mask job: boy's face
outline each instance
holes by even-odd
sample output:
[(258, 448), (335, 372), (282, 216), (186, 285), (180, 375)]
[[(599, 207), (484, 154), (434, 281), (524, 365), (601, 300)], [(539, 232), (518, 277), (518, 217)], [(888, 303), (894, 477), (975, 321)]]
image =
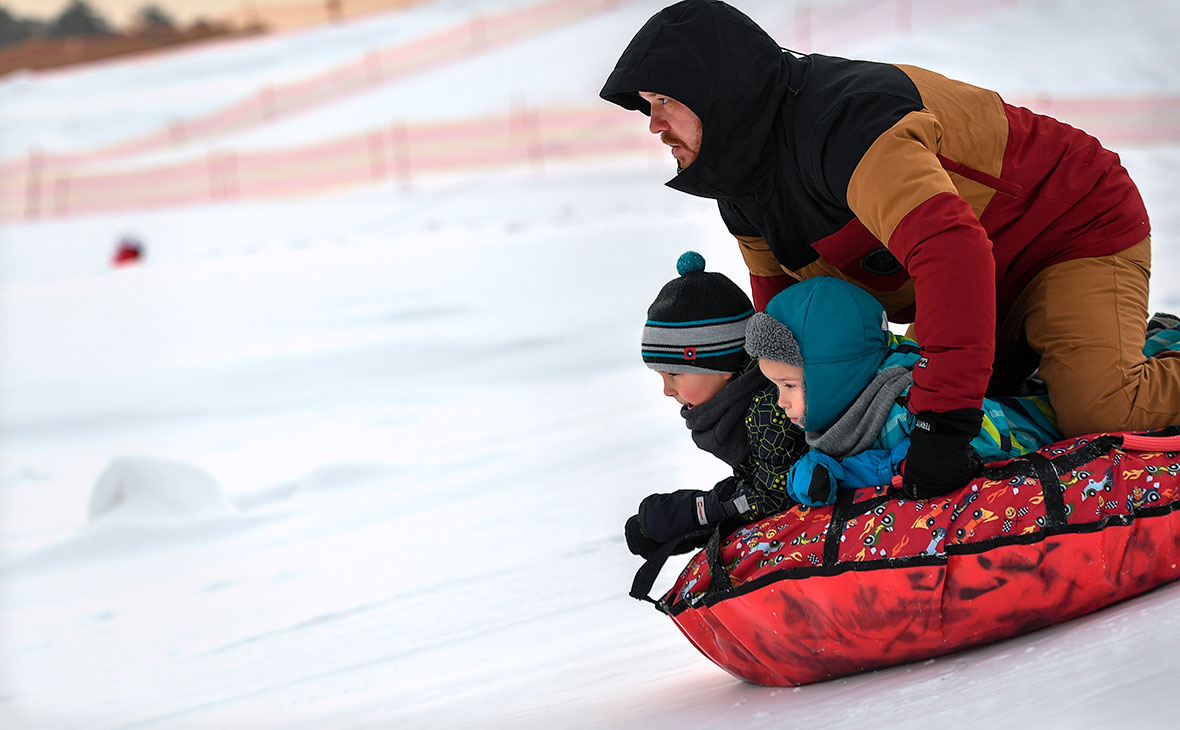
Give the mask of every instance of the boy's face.
[(804, 372), (802, 367), (765, 359), (759, 359), (759, 368), (766, 377), (779, 388), (778, 406), (782, 408), (791, 422), (802, 428), (806, 414), (806, 404), (804, 390)]
[(663, 380), (664, 394), (675, 399), (682, 405), (691, 408), (706, 402), (715, 396), (733, 378), (733, 373), (674, 373), (662, 371), (657, 371)]

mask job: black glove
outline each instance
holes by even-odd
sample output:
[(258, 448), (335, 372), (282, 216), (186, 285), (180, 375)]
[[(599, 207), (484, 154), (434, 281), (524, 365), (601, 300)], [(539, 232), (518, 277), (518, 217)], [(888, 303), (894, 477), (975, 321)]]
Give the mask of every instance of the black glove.
[(969, 442), (980, 433), (983, 415), (980, 409), (967, 408), (941, 413), (926, 411), (915, 414), (915, 427), (910, 436), (911, 441), (907, 457), (903, 463), (903, 493), (910, 499), (926, 499), (945, 494), (961, 487), (979, 473), (983, 461)]
[(731, 477), (719, 482), (711, 491), (681, 490), (667, 494), (654, 494), (647, 497), (640, 503), (638, 513), (627, 521), (625, 528), (628, 546), (632, 553), (645, 557), (657, 547), (695, 535), (697, 540), (686, 541), (679, 552), (684, 552), (703, 545), (714, 527), (749, 510), (745, 499), (732, 499), (741, 483), (739, 477)]
[(625, 525), (625, 535), (628, 548), (632, 554), (648, 559), (663, 545), (643, 535), (640, 525), (640, 516), (636, 514), (629, 518)]

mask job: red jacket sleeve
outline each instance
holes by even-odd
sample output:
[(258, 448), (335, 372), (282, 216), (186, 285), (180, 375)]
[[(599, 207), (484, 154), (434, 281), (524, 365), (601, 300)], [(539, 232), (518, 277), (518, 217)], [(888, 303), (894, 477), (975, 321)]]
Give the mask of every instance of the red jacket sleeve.
[(914, 278), (916, 307), (915, 332), (923, 356), (914, 370), (914, 385), (910, 392), (910, 409), (915, 412), (927, 410), (942, 412), (962, 408), (980, 408), (990, 378), (994, 356), (996, 317), (995, 264), (990, 240), (967, 202), (953, 193), (938, 194), (913, 209), (900, 222), (889, 241), (889, 248)]

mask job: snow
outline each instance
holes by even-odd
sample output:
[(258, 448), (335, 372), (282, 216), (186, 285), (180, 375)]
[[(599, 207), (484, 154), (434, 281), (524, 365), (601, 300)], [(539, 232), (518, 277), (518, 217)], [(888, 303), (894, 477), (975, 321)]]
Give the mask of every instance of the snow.
[[(304, 200), (166, 209), (3, 225), (0, 247), (0, 728), (699, 728), (1029, 726), (1056, 728), (1172, 725), (1171, 689), (1180, 666), (1180, 584), (1027, 636), (925, 662), (795, 689), (762, 688), (736, 681), (699, 655), (664, 616), (625, 595), (638, 562), (624, 547), (621, 525), (649, 492), (709, 485), (724, 475), (723, 464), (697, 450), (637, 353), (642, 314), (686, 248), (743, 283), (742, 263), (712, 204), (667, 190), (671, 161), (661, 152), (650, 157), (532, 166), (364, 189)], [(523, 5), (525, 0), (452, 1), (401, 14), (128, 62), (0, 80), (0, 159), (32, 150), (82, 151), (151, 133), (174, 119), (224, 108), (268, 83), (296, 82), (403, 39), (426, 36), (470, 14)], [(945, 15), (917, 1), (912, 30), (852, 31), (851, 23), (814, 30), (815, 50), (922, 65), (1022, 98), (1176, 97), (1180, 12), (1170, 0), (999, 0)], [(660, 4), (626, 1), (582, 21), (255, 129), (195, 144), (184, 153), (331, 137), (398, 119), (468, 117), (546, 101), (589, 103), (630, 36)], [(1180, 310), (1180, 143), (1114, 144), (1142, 189), (1155, 224), (1153, 310)], [(795, 5), (758, 0), (738, 4), (789, 44)], [(147, 259), (136, 268), (110, 268), (114, 242), (129, 231), (146, 243)]]

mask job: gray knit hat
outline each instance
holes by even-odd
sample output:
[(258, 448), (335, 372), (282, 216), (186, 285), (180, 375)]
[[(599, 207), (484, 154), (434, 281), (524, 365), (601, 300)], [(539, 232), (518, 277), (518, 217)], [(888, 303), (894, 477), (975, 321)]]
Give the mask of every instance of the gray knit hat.
[(699, 253), (688, 251), (681, 255), (677, 263), (678, 277), (667, 283), (649, 308), (642, 338), (642, 358), (649, 368), (666, 372), (682, 373), (695, 372), (704, 373), (739, 372), (748, 359), (743, 348), (747, 322), (755, 311), (748, 296), (731, 280), (723, 274), (704, 271), (705, 260)]
[(763, 358), (799, 367), (804, 366), (803, 358), (796, 339), (788, 327), (763, 311), (752, 316), (747, 323), (745, 348), (749, 355), (756, 358)]

